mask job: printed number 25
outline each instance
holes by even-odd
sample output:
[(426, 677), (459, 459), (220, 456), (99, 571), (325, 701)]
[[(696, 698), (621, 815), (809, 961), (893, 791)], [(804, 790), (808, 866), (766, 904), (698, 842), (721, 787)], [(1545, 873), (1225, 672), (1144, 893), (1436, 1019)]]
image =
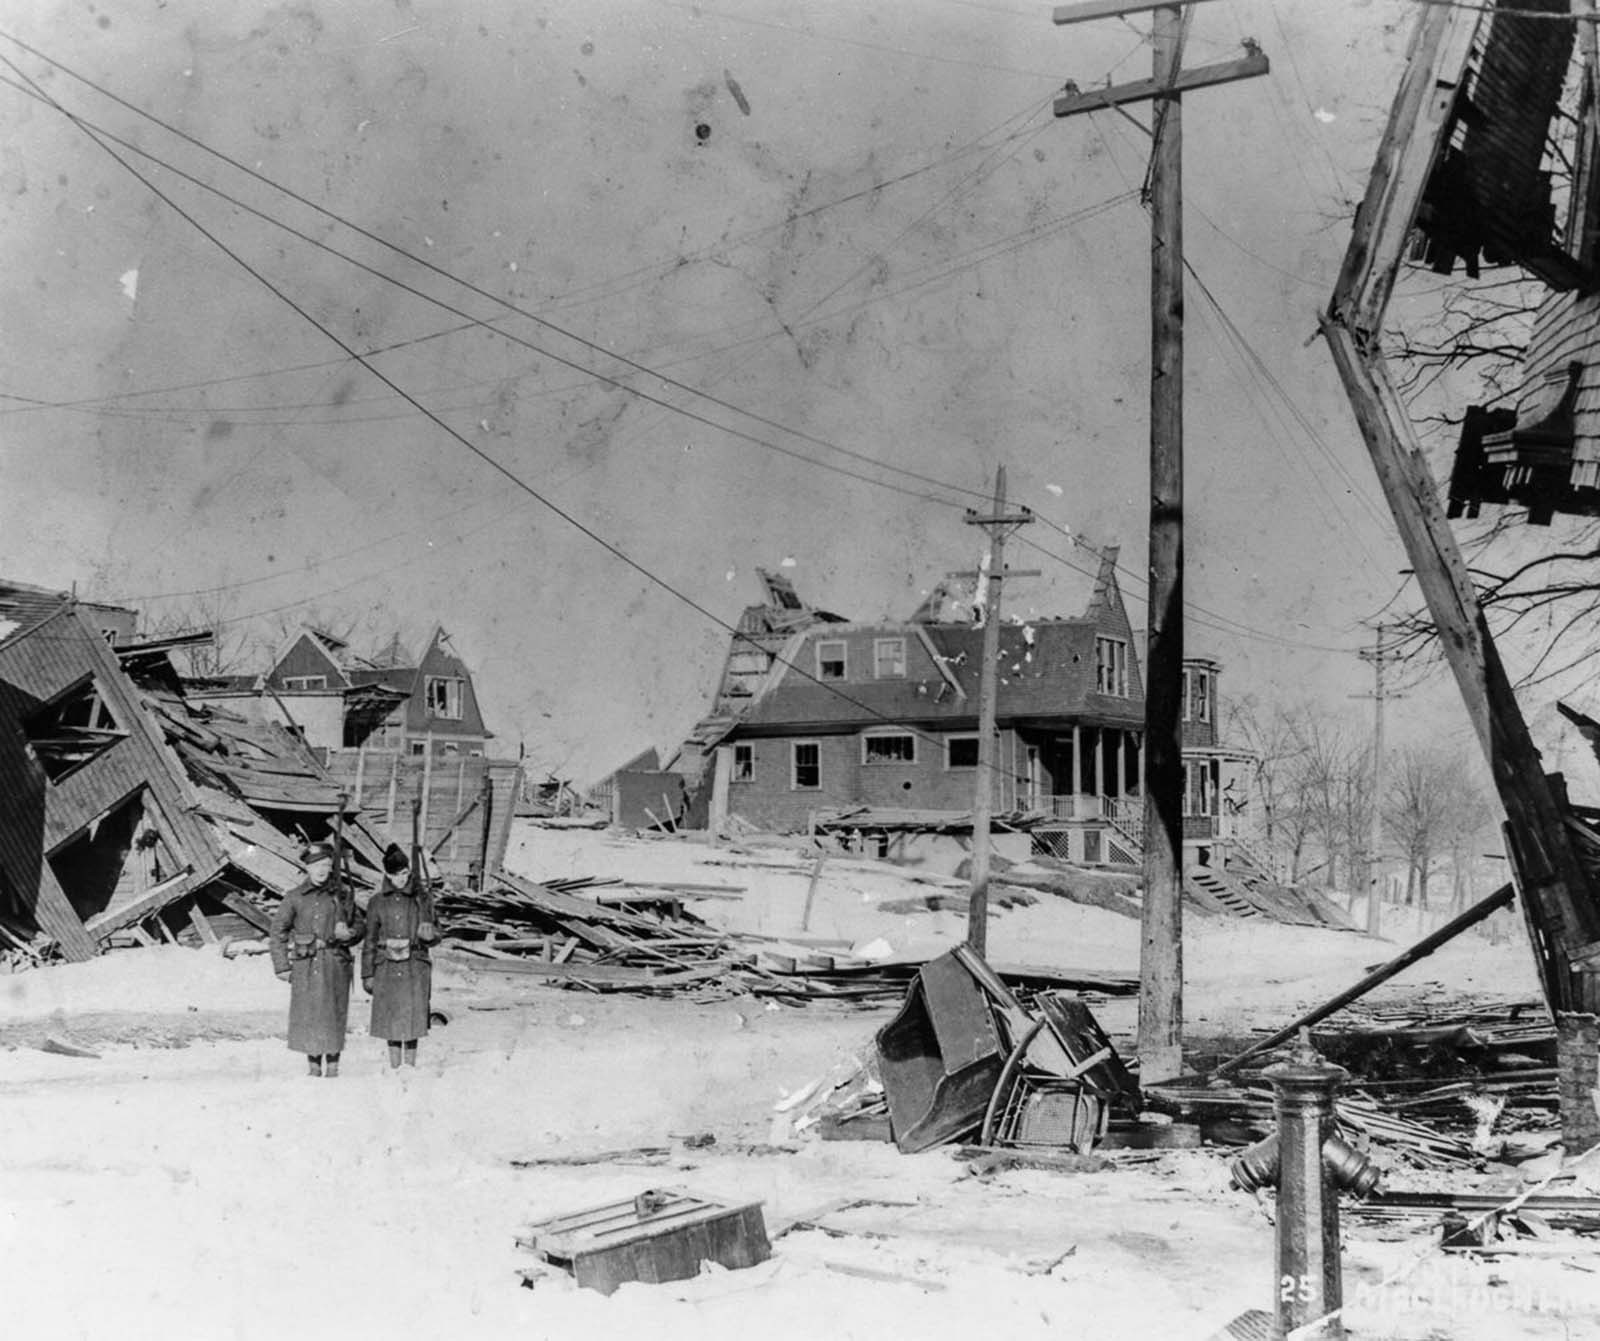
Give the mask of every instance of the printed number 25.
[(1287, 1274), (1280, 1277), (1280, 1301), (1310, 1303), (1313, 1296), (1313, 1281), (1309, 1273), (1297, 1276)]

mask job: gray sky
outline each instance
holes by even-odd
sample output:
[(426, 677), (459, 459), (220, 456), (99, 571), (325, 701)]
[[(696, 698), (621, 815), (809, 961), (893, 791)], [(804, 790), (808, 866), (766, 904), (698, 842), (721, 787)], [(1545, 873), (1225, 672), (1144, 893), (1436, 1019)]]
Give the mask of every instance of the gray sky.
[[(942, 572), (974, 565), (978, 535), (961, 520), (1005, 461), (1015, 497), (1042, 514), (1015, 561), (1046, 573), (1008, 591), (1012, 610), (1076, 614), (1093, 545), (1120, 543), (1132, 614), (1142, 621), (1148, 388), (1148, 220), (1138, 204), (1146, 137), (1117, 112), (1055, 122), (1048, 101), (1066, 78), (1087, 86), (1149, 75), (1146, 19), (1054, 29), (1048, 4), (937, 0), (712, 3), (346, 0), (287, 5), (145, 0), (134, 6), (10, 0), (0, 27), (167, 125), (157, 125), (8, 41), (0, 52), (81, 117), (443, 305), (336, 258), (125, 150), (159, 189), (348, 345), (467, 440), (458, 441), (358, 364), (51, 107), (1, 88), (0, 573), (160, 610), (205, 597), (256, 636), (304, 605), (358, 623), (366, 642), (443, 622), (474, 667), (492, 728), (535, 760), (587, 778), (645, 746), (679, 739), (706, 701), (727, 635), (513, 482), (509, 475), (721, 620), (756, 597), (753, 568), (783, 562), (809, 600), (856, 617), (907, 614)], [(1273, 61), (1270, 76), (1193, 94), (1184, 101), (1189, 286), (1187, 440), (1189, 648), (1224, 661), (1223, 694), (1324, 695), (1338, 707), (1370, 684), (1360, 623), (1393, 595), (1405, 562), (1326, 352), (1314, 335), (1397, 78), (1413, 0), (1220, 0), (1195, 7), (1186, 63), (1228, 61), (1252, 35)], [(478, 289), (437, 274), (247, 175), (246, 167)], [(1466, 741), (1464, 720), (1442, 681), (1409, 711), (1432, 704)]]

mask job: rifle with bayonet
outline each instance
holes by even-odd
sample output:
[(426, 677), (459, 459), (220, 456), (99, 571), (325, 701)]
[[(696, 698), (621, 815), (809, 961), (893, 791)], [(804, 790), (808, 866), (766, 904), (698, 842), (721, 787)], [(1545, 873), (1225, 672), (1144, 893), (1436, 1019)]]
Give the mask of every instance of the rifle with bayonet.
[(410, 891), (418, 899), (418, 940), (426, 944), (437, 941), (438, 935), (433, 919), (433, 896), (432, 883), (425, 870), (420, 828), (420, 799), (414, 798), (411, 803), (412, 817), (412, 833), (410, 863)]

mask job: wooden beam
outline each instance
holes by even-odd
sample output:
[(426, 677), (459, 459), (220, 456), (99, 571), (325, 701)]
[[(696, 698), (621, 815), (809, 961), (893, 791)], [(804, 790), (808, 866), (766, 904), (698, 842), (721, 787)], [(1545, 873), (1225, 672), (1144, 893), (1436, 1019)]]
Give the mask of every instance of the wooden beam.
[(1438, 491), (1409, 418), (1380, 357), (1363, 355), (1354, 332), (1341, 322), (1325, 316), (1322, 327), (1447, 658), (1484, 751), (1513, 835), (1514, 858), (1529, 910), (1551, 933), (1560, 961), (1552, 975), (1552, 1009), (1596, 1009), (1600, 1001), (1581, 1004), (1577, 996), (1600, 989), (1600, 974), (1588, 989), (1572, 981), (1570, 973), (1600, 957), (1600, 912), (1574, 851), (1557, 799), (1553, 794), (1456, 543), (1439, 503)]
[(1057, 6), (1053, 13), (1053, 24), (1064, 26), (1110, 17), (1121, 17), (1131, 14), (1145, 12), (1158, 8), (1203, 3), (1205, 0), (1085, 0), (1084, 3)]
[(1059, 118), (1152, 99), (1264, 75), (1270, 71), (1269, 59), (1257, 49), (1251, 48), (1244, 57), (1231, 61), (1180, 71), (1171, 83), (1153, 78), (1140, 80), (1096, 90), (1063, 93), (1054, 100), (1054, 115)]
[(212, 945), (218, 944), (218, 938), (205, 916), (197, 905), (191, 905), (188, 914), (190, 922), (205, 944)]
[(1426, 184), (1442, 150), (1457, 94), (1465, 75), (1478, 16), (1447, 7), (1431, 7), (1419, 13), (1395, 99), (1336, 284), (1331, 310), (1337, 320), (1353, 329), (1363, 344), (1375, 343)]
[(188, 892), (198, 882), (191, 866), (152, 887), (141, 896), (118, 907), (111, 908), (89, 919), (85, 925), (86, 933), (101, 942), (114, 933), (136, 923), (142, 922)]
[(1366, 976), (1322, 1005), (1304, 1014), (1275, 1033), (1254, 1043), (1242, 1052), (1213, 1068), (1209, 1075), (1219, 1076), (1237, 1068), (1245, 1061), (1294, 1037), (1302, 1027), (1310, 1027), (1355, 1001), (1414, 963), (1426, 957), (1463, 932), (1514, 901), (1514, 888), (1507, 883), (1495, 892)]

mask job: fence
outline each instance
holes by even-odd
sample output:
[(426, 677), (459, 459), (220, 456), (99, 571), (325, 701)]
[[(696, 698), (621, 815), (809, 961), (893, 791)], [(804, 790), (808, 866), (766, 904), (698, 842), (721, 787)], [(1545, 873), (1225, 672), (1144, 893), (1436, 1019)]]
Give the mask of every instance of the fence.
[(503, 863), (515, 807), (522, 791), (522, 768), (515, 760), (404, 754), (391, 750), (360, 749), (329, 752), (327, 767), (341, 787), (345, 787), (369, 824), (386, 828), (391, 840), (410, 847), (413, 800), (420, 803), (419, 830), (423, 847), (431, 854), (437, 870), (448, 876), (467, 876), (482, 860), (492, 872)]

